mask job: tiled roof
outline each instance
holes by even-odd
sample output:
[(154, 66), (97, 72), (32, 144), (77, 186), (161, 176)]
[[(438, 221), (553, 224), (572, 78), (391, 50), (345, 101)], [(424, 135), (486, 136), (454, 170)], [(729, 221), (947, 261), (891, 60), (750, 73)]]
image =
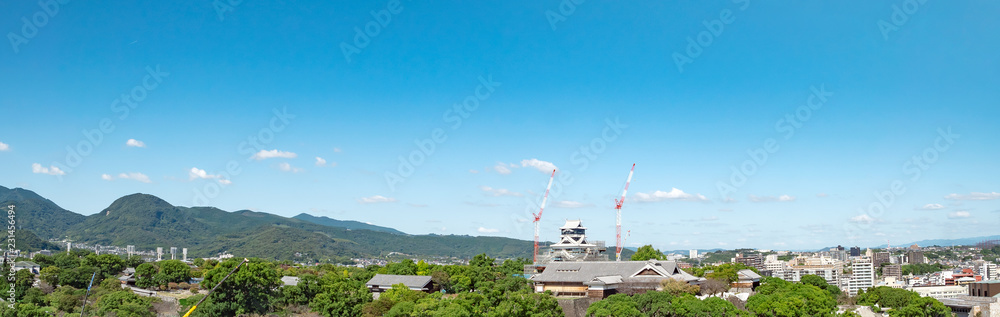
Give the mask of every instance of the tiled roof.
[(663, 276), (689, 281), (695, 281), (699, 279), (677, 268), (676, 262), (670, 261), (624, 261), (620, 262), (608, 261), (595, 261), (593, 262), (555, 262), (547, 263), (543, 272), (533, 276), (532, 280), (536, 282), (570, 282), (587, 283), (599, 278), (598, 281), (610, 281), (610, 277), (616, 276), (620, 279), (663, 279), (659, 276), (635, 276), (645, 269), (649, 268)]
[(403, 275), (397, 275), (377, 274), (365, 284), (368, 286), (379, 286), (388, 288), (393, 285), (402, 283), (409, 288), (422, 288), (431, 282), (431, 276)]

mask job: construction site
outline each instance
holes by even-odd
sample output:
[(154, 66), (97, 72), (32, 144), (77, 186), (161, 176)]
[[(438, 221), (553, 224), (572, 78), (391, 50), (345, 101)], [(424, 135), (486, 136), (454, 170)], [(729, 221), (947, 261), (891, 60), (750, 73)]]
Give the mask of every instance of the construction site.
[[(568, 220), (559, 228), (560, 236), (558, 241), (545, 247), (539, 247), (540, 223), (556, 171), (553, 170), (540, 206), (538, 213), (533, 214), (534, 230), (534, 241), (533, 264), (525, 266), (525, 274), (532, 275), (544, 272), (546, 267), (551, 263), (564, 262), (604, 262), (611, 261), (611, 256), (607, 251), (606, 243), (602, 240), (588, 240), (586, 233), (587, 228), (583, 225), (582, 220)], [(614, 203), (616, 230), (616, 239), (614, 247), (614, 261), (621, 261), (621, 254), (624, 247), (624, 242), (622, 234), (622, 209), (630, 183), (634, 174), (635, 165), (633, 163), (620, 193), (620, 198), (616, 198)], [(628, 232), (625, 237), (627, 240)]]

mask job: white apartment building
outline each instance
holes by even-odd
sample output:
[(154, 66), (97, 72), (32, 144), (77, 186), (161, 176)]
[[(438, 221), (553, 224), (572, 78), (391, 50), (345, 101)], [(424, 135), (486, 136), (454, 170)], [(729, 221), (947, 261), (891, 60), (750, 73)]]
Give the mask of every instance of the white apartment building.
[(852, 296), (856, 296), (859, 290), (865, 290), (872, 287), (874, 284), (875, 278), (875, 274), (871, 258), (862, 257), (860, 258), (856, 258), (851, 261), (852, 273), (848, 286), (848, 293)]
[(923, 297), (929, 297), (937, 299), (956, 298), (968, 294), (968, 286), (942, 286), (920, 286), (912, 287), (911, 290), (918, 293)]

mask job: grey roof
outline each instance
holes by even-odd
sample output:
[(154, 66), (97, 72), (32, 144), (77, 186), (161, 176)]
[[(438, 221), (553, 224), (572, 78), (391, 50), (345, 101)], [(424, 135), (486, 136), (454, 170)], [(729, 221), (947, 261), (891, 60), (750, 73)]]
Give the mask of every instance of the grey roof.
[(40, 265), (30, 261), (17, 261), (14, 266), (21, 267), (29, 267), (40, 266)]
[(299, 283), (299, 278), (295, 276), (283, 276), (281, 279), (283, 285), (288, 286), (295, 286)]
[[(688, 281), (697, 281), (697, 278), (678, 268), (675, 261), (652, 261), (624, 261), (620, 262), (608, 261), (580, 262), (553, 262), (545, 264), (545, 270), (541, 273), (534, 275), (531, 279), (536, 282), (568, 282), (589, 283), (600, 277), (597, 281), (604, 282), (613, 281), (609, 277), (615, 276), (619, 279), (639, 280), (646, 279), (660, 279), (667, 277)], [(661, 276), (634, 276), (647, 268), (651, 269)]]
[(403, 275), (397, 275), (377, 274), (365, 284), (368, 286), (378, 286), (388, 288), (393, 285), (402, 283), (409, 288), (423, 288), (431, 282), (431, 276)]
[(760, 275), (748, 269), (744, 269), (737, 272), (738, 275), (741, 275), (749, 279), (760, 279), (761, 277)]

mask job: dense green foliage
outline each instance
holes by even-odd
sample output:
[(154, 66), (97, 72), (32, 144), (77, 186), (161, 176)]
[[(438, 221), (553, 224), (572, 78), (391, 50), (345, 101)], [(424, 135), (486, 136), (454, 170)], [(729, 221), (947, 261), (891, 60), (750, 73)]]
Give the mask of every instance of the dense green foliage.
[(631, 257), (631, 261), (644, 261), (652, 259), (657, 260), (665, 260), (666, 256), (659, 250), (652, 247), (652, 245), (646, 245), (639, 248)]
[(765, 277), (760, 287), (756, 288), (758, 292), (749, 298), (746, 305), (747, 310), (759, 316), (829, 316), (836, 310), (836, 299), (825, 288), (809, 284), (790, 282), (775, 278)]
[(697, 277), (705, 277), (711, 279), (717, 279), (727, 281), (731, 283), (738, 280), (737, 272), (741, 270), (748, 269), (758, 273), (756, 268), (749, 267), (739, 263), (727, 263), (716, 266), (712, 266), (696, 267), (684, 270)]
[(603, 300), (591, 304), (587, 311), (587, 316), (601, 317), (608, 316), (648, 316), (652, 317), (667, 316), (754, 316), (748, 312), (741, 310), (731, 303), (717, 297), (710, 297), (704, 300), (700, 300), (689, 293), (681, 296), (674, 296), (667, 292), (651, 291), (631, 296), (620, 294), (612, 295)]
[(893, 317), (951, 317), (951, 310), (945, 306), (938, 300), (928, 297), (921, 297), (918, 293), (911, 291), (881, 286), (872, 288), (866, 291), (859, 292), (857, 299), (858, 304), (863, 305), (877, 305), (882, 308), (894, 308), (888, 311), (889, 315)]

